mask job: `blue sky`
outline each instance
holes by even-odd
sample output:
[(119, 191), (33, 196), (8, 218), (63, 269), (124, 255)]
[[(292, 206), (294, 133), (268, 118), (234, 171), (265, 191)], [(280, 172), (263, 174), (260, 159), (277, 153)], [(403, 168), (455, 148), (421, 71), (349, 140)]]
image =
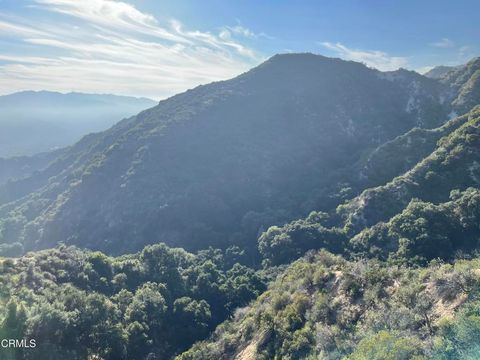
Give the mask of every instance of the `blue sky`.
[(392, 70), (402, 67), (422, 72), (435, 65), (443, 64), (452, 65), (461, 64), (480, 54), (478, 16), (480, 12), (480, 2), (476, 0), (449, 1), (445, 0), (319, 0), (315, 1), (249, 0), (127, 0), (123, 1), (103, 0), (0, 0), (0, 94), (29, 89), (123, 94), (161, 99), (200, 84), (232, 77), (258, 64), (275, 53), (294, 52), (310, 52), (362, 62), (382, 70)]

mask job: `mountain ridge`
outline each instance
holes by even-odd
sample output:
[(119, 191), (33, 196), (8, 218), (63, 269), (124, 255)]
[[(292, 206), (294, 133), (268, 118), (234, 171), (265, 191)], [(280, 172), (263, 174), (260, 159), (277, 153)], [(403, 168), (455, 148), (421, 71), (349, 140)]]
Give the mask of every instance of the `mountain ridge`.
[[(319, 358), (361, 360), (368, 358), (459, 360), (478, 357), (480, 264), (477, 253), (480, 247), (480, 106), (456, 117), (460, 99), (477, 102), (475, 61), (444, 79), (431, 79), (407, 70), (380, 72), (355, 63), (306, 54), (295, 56), (281, 55), (234, 79), (202, 86), (159, 102), (158, 106), (123, 120), (109, 130), (84, 137), (35, 174), (0, 186), (0, 280), (2, 284), (0, 336), (42, 339), (42, 347), (24, 353), (33, 356), (42, 351), (58, 358), (85, 359), (89, 354), (106, 360), (160, 358), (175, 359), (297, 360)], [(58, 242), (94, 249), (69, 247)], [(171, 245), (192, 249), (191, 253)]]
[[(309, 189), (320, 188), (322, 182), (334, 183), (316, 174), (322, 166), (346, 167), (359, 156), (354, 153), (361, 147), (375, 147), (407, 131), (414, 126), (435, 127), (449, 112), (448, 105), (441, 103), (442, 84), (405, 70), (384, 74), (360, 64), (308, 54), (292, 55), (276, 55), (261, 65), (231, 80), (204, 85), (162, 101), (155, 107), (121, 122), (108, 131), (92, 136), (93, 142), (77, 161), (76, 173), (66, 167), (64, 175), (52, 173), (41, 181), (27, 179), (23, 184), (30, 182), (45, 188), (42, 202), (51, 204), (34, 217), (24, 218), (30, 224), (28, 233), (23, 230), (16, 235), (30, 243), (48, 241), (49, 246), (59, 241), (81, 241), (90, 246), (104, 242), (106, 247), (122, 248), (112, 242), (123, 242), (136, 232), (140, 248), (147, 241), (164, 241), (176, 246), (197, 243), (208, 241), (213, 246), (237, 241), (224, 239), (226, 229), (236, 228), (243, 242), (255, 236), (259, 228), (244, 231), (238, 225), (247, 213), (271, 219), (264, 226), (295, 217), (314, 209), (327, 195), (319, 194), (318, 200), (303, 198), (292, 213), (292, 200), (285, 190), (306, 182)], [(0, 189), (2, 203), (14, 201), (16, 183)], [(51, 221), (46, 222), (39, 237), (32, 232), (39, 220), (56, 218), (55, 233), (49, 231)], [(189, 203), (195, 226), (182, 223), (178, 214), (184, 211)], [(83, 233), (86, 226), (78, 227), (84, 221), (93, 221), (103, 234)], [(280, 204), (270, 210), (262, 205), (276, 196)], [(244, 194), (244, 203), (232, 199), (234, 192)], [(230, 219), (222, 224), (213, 221), (221, 214)], [(208, 173), (200, 166), (202, 162), (214, 164)], [(27, 186), (18, 196), (22, 197), (35, 189)], [(201, 214), (218, 211), (218, 215), (203, 218)], [(10, 206), (4, 205), (0, 211), (3, 217)], [(320, 158), (311, 157), (315, 151), (323, 154)], [(106, 176), (116, 184), (103, 183)], [(24, 204), (40, 203), (32, 198)], [(296, 165), (310, 163), (307, 167)], [(220, 155), (216, 149), (223, 149)]]

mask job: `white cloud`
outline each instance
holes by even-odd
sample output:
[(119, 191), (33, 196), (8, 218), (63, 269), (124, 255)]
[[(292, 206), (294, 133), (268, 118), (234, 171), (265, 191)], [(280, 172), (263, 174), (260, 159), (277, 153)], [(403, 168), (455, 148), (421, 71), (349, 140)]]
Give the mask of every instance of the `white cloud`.
[(271, 40), (275, 38), (263, 32), (257, 33), (250, 29), (242, 25), (238, 19), (237, 21), (237, 25), (233, 26), (227, 26), (223, 27), (219, 33), (219, 37), (224, 40), (230, 40), (234, 38), (242, 38), (251, 40), (255, 39), (267, 39)]
[(263, 37), (266, 38), (271, 38), (271, 37), (263, 32), (259, 33), (256, 33), (248, 28), (245, 27), (239, 24), (235, 26), (227, 26), (226, 29), (227, 29), (233, 33), (244, 37), (254, 39)]
[(228, 29), (235, 34), (248, 38), (256, 38), (260, 36), (260, 34), (257, 34), (255, 33), (251, 30), (247, 28), (240, 25), (238, 25), (231, 27), (227, 27), (227, 29)]
[(395, 70), (402, 67), (406, 67), (408, 64), (408, 59), (404, 57), (391, 56), (382, 51), (374, 50), (368, 50), (352, 49), (340, 43), (321, 42), (323, 43), (319, 44), (330, 50), (343, 59), (361, 62), (371, 67), (384, 71), (388, 71)]
[(83, 20), (89, 24), (94, 24), (110, 28), (118, 29), (124, 31), (132, 31), (140, 33), (152, 35), (167, 40), (182, 42), (187, 40), (159, 26), (157, 21), (152, 15), (143, 13), (138, 10), (133, 6), (124, 2), (109, 0), (83, 0), (79, 1), (73, 0), (34, 0), (37, 4), (42, 5), (52, 11), (71, 16)]
[[(161, 22), (152, 15), (141, 12), (133, 6), (124, 2), (108, 0), (34, 0), (37, 7), (57, 14), (62, 19), (55, 23), (28, 25), (26, 20), (20, 19), (0, 21), (0, 37), (14, 37), (29, 49), (28, 55), (3, 52), (0, 56), (0, 94), (27, 89), (115, 93), (163, 98), (196, 85), (233, 77), (264, 59), (252, 49), (238, 41), (235, 36), (228, 37), (186, 28), (182, 23), (174, 19)], [(234, 26), (230, 31), (238, 35), (241, 31)], [(241, 36), (248, 36), (249, 32), (245, 30)]]
[(430, 46), (441, 48), (450, 48), (455, 47), (455, 43), (451, 40), (447, 38), (443, 38), (438, 41), (429, 44), (432, 45)]
[(0, 33), (5, 34), (3, 35), (9, 34), (19, 36), (43, 36), (47, 34), (43, 32), (34, 28), (11, 23), (3, 21), (0, 20)]

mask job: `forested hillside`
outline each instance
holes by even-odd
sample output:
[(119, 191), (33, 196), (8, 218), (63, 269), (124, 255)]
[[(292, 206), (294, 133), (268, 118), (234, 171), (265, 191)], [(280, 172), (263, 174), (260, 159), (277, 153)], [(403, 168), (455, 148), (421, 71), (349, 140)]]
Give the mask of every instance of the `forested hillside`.
[(440, 140), (435, 150), (407, 172), (383, 185), (372, 189), (368, 189), (358, 196), (347, 203), (339, 207), (338, 212), (346, 218), (347, 225), (353, 229), (372, 225), (389, 218), (407, 205), (413, 197), (437, 203), (447, 200), (452, 190), (463, 190), (470, 186), (479, 186), (480, 138), (480, 108), (477, 109), (468, 114), (468, 121), (457, 130)]
[(374, 156), (377, 148), (416, 127), (427, 129), (438, 127), (447, 120), (457, 93), (448, 84), (405, 70), (381, 72), (356, 63), (309, 54), (276, 55), (260, 66), (234, 79), (199, 87), (163, 101), (157, 106), (121, 122), (108, 131), (84, 138), (49, 166), (28, 178), (0, 186), (0, 242), (18, 243), (26, 250), (46, 248), (61, 242), (116, 253), (140, 250), (146, 244), (160, 241), (194, 250), (210, 246), (226, 248), (234, 243), (253, 251), (258, 234), (271, 225), (279, 225), (303, 216), (314, 210), (330, 210), (366, 187), (383, 184), (384, 177), (365, 182), (352, 176), (352, 169), (364, 159)]
[(59, 154), (48, 165), (21, 179), (0, 185), (0, 311), (1, 336), (38, 339), (39, 348), (7, 351), (4, 359), (139, 359), (217, 360), (372, 359), (475, 359), (479, 357), (480, 321), (480, 106), (476, 84), (480, 63), (478, 59), (428, 78), (408, 71), (381, 72), (356, 63), (307, 54), (279, 55), (233, 80), (202, 86), (161, 102), (158, 106), (123, 121), (104, 133), (92, 134)]
[[(477, 247), (480, 238), (478, 205), (478, 188), (480, 184), (480, 107), (461, 118), (454, 120), (454, 124), (463, 123), (457, 130), (452, 122), (439, 129), (427, 133), (434, 137), (443, 132), (445, 136), (439, 139), (433, 151), (409, 170), (384, 185), (367, 189), (358, 196), (344, 203), (330, 213), (313, 212), (304, 219), (294, 221), (282, 227), (271, 227), (259, 237), (259, 249), (265, 260), (271, 264), (281, 264), (295, 259), (310, 249), (328, 248), (332, 251), (348, 254), (359, 253), (364, 256), (374, 256), (384, 259), (394, 256), (422, 261), (438, 257), (445, 259), (452, 259), (456, 251), (470, 252)], [(388, 145), (399, 150), (394, 153), (404, 155), (407, 150), (403, 150), (405, 141), (399, 138), (396, 142)], [(386, 160), (377, 154), (377, 161), (382, 163)], [(414, 147), (420, 154), (422, 147)], [(414, 137), (411, 132), (405, 136)], [(386, 151), (386, 157), (392, 154)], [(447, 128), (452, 132), (445, 132)]]
[(0, 260), (0, 308), (5, 310), (1, 316), (0, 337), (5, 338), (23, 338), (36, 339), (38, 347), (30, 350), (0, 350), (1, 360), (20, 359), (70, 360), (86, 359), (88, 355), (95, 354), (104, 359), (144, 359), (150, 353), (165, 359), (191, 345), (193, 341), (205, 338), (214, 327), (233, 313), (235, 308), (245, 305), (260, 294), (265, 288), (265, 279), (241, 264), (243, 253), (234, 247), (225, 253), (217, 250), (206, 250), (194, 255), (179, 249), (168, 248), (164, 245), (155, 245), (144, 248), (141, 253), (112, 258), (98, 252), (88, 252), (73, 248), (62, 247), (35, 253), (18, 259)]

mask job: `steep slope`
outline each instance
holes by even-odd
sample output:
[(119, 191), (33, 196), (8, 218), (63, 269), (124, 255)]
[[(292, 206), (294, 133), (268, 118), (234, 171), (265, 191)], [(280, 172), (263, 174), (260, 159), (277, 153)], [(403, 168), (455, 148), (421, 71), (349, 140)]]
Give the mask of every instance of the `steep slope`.
[(25, 156), (47, 151), (72, 144), (88, 133), (107, 129), (120, 119), (136, 114), (140, 111), (156, 105), (155, 101), (148, 99), (123, 96), (93, 94), (71, 93), (65, 94), (46, 91), (25, 91), (6, 95), (0, 96), (0, 157)]
[[(385, 162), (402, 167), (410, 162), (407, 155), (418, 149), (418, 153), (412, 157), (421, 157), (423, 152), (434, 146), (433, 151), (404, 173), (384, 185), (364, 190), (361, 194), (339, 206), (336, 211), (329, 214), (313, 212), (306, 218), (294, 221), (281, 227), (271, 227), (258, 238), (259, 249), (267, 264), (280, 264), (294, 260), (310, 249), (324, 248), (349, 256), (376, 257), (383, 259), (394, 258), (400, 261), (423, 263), (437, 257), (450, 261), (457, 252), (470, 252), (478, 248), (480, 233), (478, 226), (480, 221), (478, 189), (480, 184), (480, 106), (468, 114), (452, 121), (435, 130), (414, 130), (380, 147), (369, 160), (373, 162), (372, 169), (381, 168)], [(379, 172), (379, 179), (395, 170), (389, 166), (385, 166), (384, 172)], [(420, 143), (412, 149), (409, 145)], [(403, 157), (401, 162), (397, 156)], [(373, 171), (372, 176), (378, 175)], [(440, 138), (436, 144), (434, 140)]]
[(121, 122), (111, 129), (83, 140), (50, 167), (28, 179), (0, 188), (1, 241), (9, 243), (20, 241), (28, 250), (51, 246), (60, 241), (113, 252), (121, 252), (140, 248), (144, 244), (159, 241), (192, 249), (233, 244), (252, 244), (258, 233), (267, 226), (303, 216), (314, 209), (329, 209), (340, 201), (332, 196), (335, 184), (347, 181), (349, 168), (380, 145), (415, 127), (436, 127), (444, 121), (451, 109), (442, 96), (445, 86), (436, 81), (406, 70), (384, 73), (370, 69), (361, 64), (307, 54), (277, 55), (258, 67), (234, 79), (199, 87), (163, 101), (157, 106)]
[(53, 151), (37, 154), (33, 156), (26, 156), (7, 158), (0, 158), (0, 185), (5, 184), (8, 180), (12, 181), (31, 176), (36, 171), (44, 170), (48, 165), (62, 154), (66, 149), (59, 149)]
[(424, 73), (424, 76), (434, 79), (441, 79), (451, 71), (459, 67), (451, 66), (447, 66), (441, 65), (435, 67)]
[(381, 145), (358, 162), (352, 170), (352, 176), (359, 185), (364, 188), (386, 183), (395, 177), (400, 175), (406, 172), (431, 153), (436, 148), (438, 140), (454, 131), (468, 120), (468, 114), (452, 119), (440, 127), (433, 129), (415, 128), (402, 135)]
[(479, 272), (480, 260), (459, 261), (453, 265), (433, 264), (426, 268), (407, 268), (394, 266), (379, 262), (362, 260), (350, 262), (322, 251), (316, 254), (311, 254), (294, 263), (271, 284), (268, 290), (248, 307), (238, 311), (234, 318), (219, 326), (208, 341), (199, 342), (176, 360), (259, 360), (276, 359), (280, 360), (321, 359), (444, 359), (457, 360), (478, 357), (478, 350), (474, 338), (479, 334), (478, 313), (480, 304), (478, 300)]
[(436, 203), (448, 200), (451, 190), (464, 190), (469, 187), (479, 187), (480, 180), (480, 106), (459, 120), (469, 119), (466, 123), (459, 128), (440, 140), (435, 150), (428, 156), (404, 174), (382, 186), (366, 190), (359, 196), (339, 208), (339, 212), (344, 218), (353, 231), (363, 227), (367, 227), (388, 219), (400, 211), (414, 198)]
[(474, 106), (479, 104), (480, 88), (480, 58), (474, 58), (465, 65), (447, 73), (440, 81), (444, 84), (450, 87), (449, 95), (454, 97), (452, 103), (454, 111), (458, 114), (462, 114), (470, 110)]

